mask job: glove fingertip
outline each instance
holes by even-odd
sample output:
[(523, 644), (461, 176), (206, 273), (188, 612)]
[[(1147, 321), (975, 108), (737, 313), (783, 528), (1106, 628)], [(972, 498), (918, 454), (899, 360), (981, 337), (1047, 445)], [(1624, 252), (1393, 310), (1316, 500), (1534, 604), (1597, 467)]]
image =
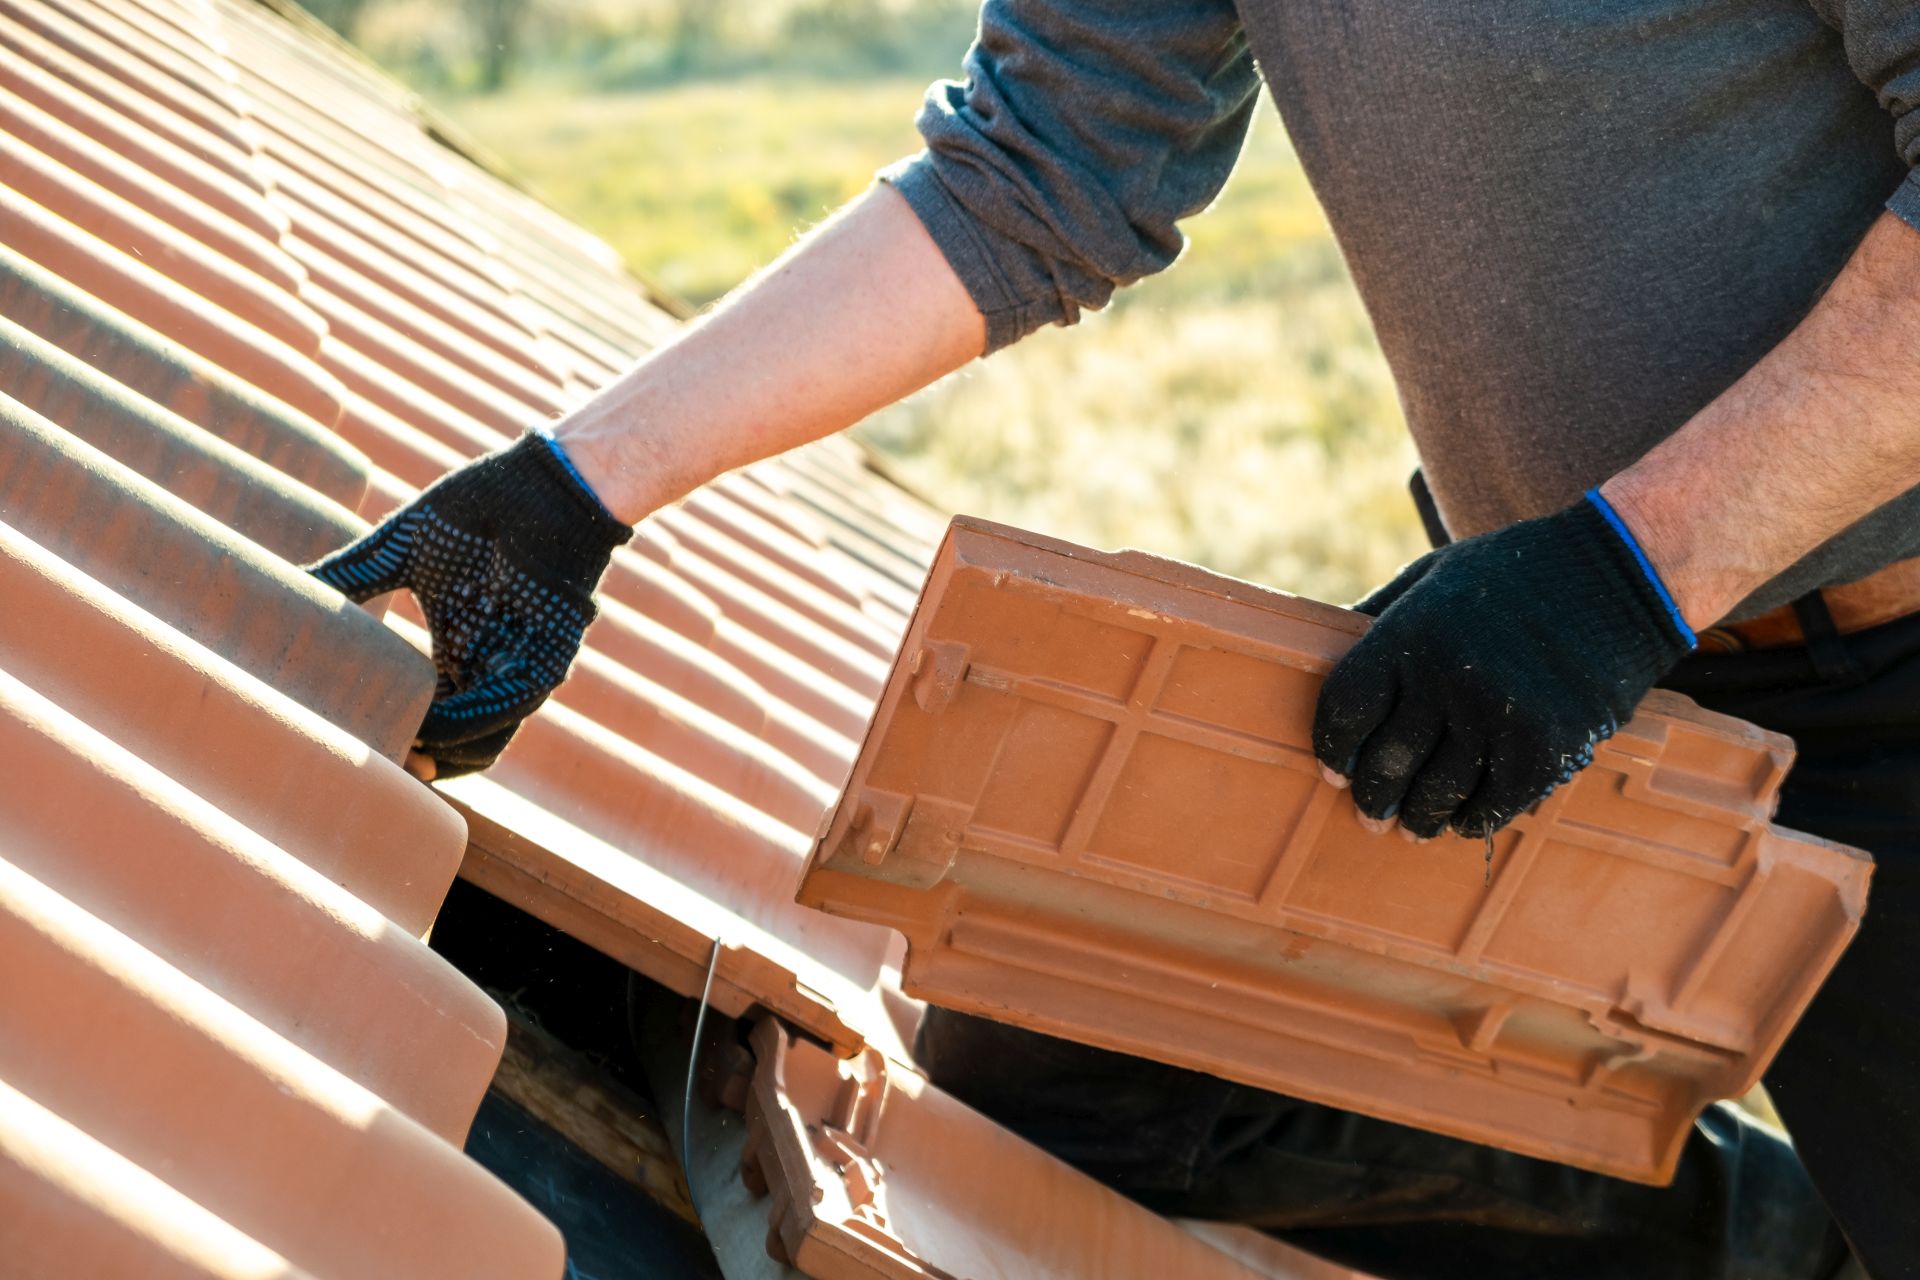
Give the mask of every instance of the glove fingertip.
[(1471, 800), (1454, 812), (1450, 825), (1457, 834), (1470, 839), (1483, 839), (1502, 830), (1522, 812), (1522, 808)]
[(467, 743), (447, 745), (434, 750), (423, 750), (434, 762), (436, 780), (456, 778), (487, 769), (497, 762), (516, 734), (522, 722), (516, 721), (499, 730)]
[(428, 754), (473, 743), (516, 726), (542, 705), (551, 691), (532, 689), (521, 676), (509, 674), (486, 679), (460, 692), (432, 702), (416, 738)]
[(392, 545), (391, 536), (383, 526), (350, 545), (302, 568), (310, 576), (357, 604), (407, 585), (404, 559)]
[(1315, 754), (1321, 765), (1341, 777), (1352, 781), (1363, 749), (1371, 735), (1388, 720), (1397, 699), (1397, 681), (1391, 669), (1383, 669), (1368, 659), (1368, 648), (1364, 640), (1342, 659), (1324, 681), (1316, 704), (1312, 732)]
[(1379, 587), (1351, 606), (1353, 611), (1376, 619), (1403, 595), (1429, 571), (1435, 553), (1429, 552), (1405, 566), (1388, 582)]

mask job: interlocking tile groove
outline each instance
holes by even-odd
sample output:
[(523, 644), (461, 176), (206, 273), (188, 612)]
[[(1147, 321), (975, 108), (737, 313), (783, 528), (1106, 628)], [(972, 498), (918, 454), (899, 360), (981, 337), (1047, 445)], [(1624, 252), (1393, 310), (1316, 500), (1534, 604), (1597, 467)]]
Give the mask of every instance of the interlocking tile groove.
[[(449, 362), (463, 376), (505, 388), (519, 402), (516, 423), (554, 414), (564, 407), (566, 400), (555, 371), (530, 362), (527, 352), (535, 345), (532, 333), (492, 331), (477, 323), (458, 323), (466, 308), (400, 263), (375, 259), (370, 246), (357, 255), (383, 271), (370, 277), (361, 264), (348, 265), (302, 237), (289, 237), (289, 250), (323, 288), (335, 292), (344, 305), (328, 312), (330, 320), (364, 313), (409, 336), (431, 355)], [(340, 329), (343, 337), (355, 334), (349, 323)], [(418, 290), (432, 291), (431, 299), (420, 299)], [(310, 219), (303, 213), (301, 224), (303, 233)]]
[(449, 322), (483, 325), (482, 331), (526, 329), (507, 294), (493, 281), (473, 270), (471, 265), (445, 256), (432, 230), (410, 218), (395, 205), (382, 204), (380, 193), (344, 171), (324, 169), (325, 162), (269, 129), (262, 168), (273, 178), (277, 199), (298, 221), (303, 239), (329, 252), (341, 263), (393, 283), (415, 298), (442, 297)]
[(430, 196), (419, 172), (386, 164), (370, 150), (374, 136), (346, 130), (322, 108), (291, 93), (278, 79), (241, 65), (244, 86), (261, 129), (266, 168), (278, 184), (285, 180), (283, 169), (296, 172), (327, 193), (389, 228), (386, 239), (405, 246), (409, 263), (440, 278), (457, 290), (477, 290), (476, 301), (500, 306), (506, 293), (494, 269), (492, 250), (472, 223)]
[[(348, 393), (346, 404), (360, 403), (378, 412), (376, 422), (399, 424), (403, 430), (435, 448), (445, 450), (463, 462), (506, 443), (505, 439), (455, 412), (383, 364), (377, 351), (369, 354), (332, 335), (322, 344), (320, 361)], [(420, 477), (417, 473), (401, 472), (408, 480), (421, 488), (437, 476)], [(374, 453), (374, 447), (357, 437), (351, 437), (356, 446)], [(339, 425), (343, 428), (353, 425), (344, 413)]]
[(655, 527), (700, 557), (724, 568), (801, 616), (880, 658), (891, 659), (903, 619), (874, 620), (861, 611), (862, 600), (841, 589), (821, 569), (813, 568), (800, 572), (712, 527), (709, 521), (679, 508), (669, 507), (653, 515)]
[(552, 416), (561, 408), (557, 386), (540, 399), (519, 400), (502, 386), (496, 372), (483, 376), (438, 352), (392, 321), (418, 317), (394, 315), (386, 318), (332, 291), (330, 277), (336, 274), (321, 254), (306, 254), (304, 260), (315, 280), (305, 294), (324, 318), (331, 337), (364, 353), (377, 353), (383, 367), (404, 381), (419, 397), (432, 397), (452, 413), (461, 415), (494, 431), (511, 435), (527, 423)]
[(143, 1280), (314, 1280), (311, 1276), (227, 1224), (168, 1185), (0, 1081), (0, 1256), (6, 1257), (10, 1280), (69, 1280), (73, 1277), (139, 1276)]
[(379, 511), (387, 496), (372, 494), (357, 508), (370, 522), (382, 518), (440, 476), (468, 461), (470, 456), (410, 427), (404, 420), (366, 399), (349, 385), (342, 416), (336, 425), (340, 436), (375, 465), (390, 474), (400, 486), (389, 509)]
[(939, 539), (937, 535), (924, 539), (915, 531), (892, 524), (876, 511), (862, 510), (829, 487), (817, 483), (810, 475), (797, 469), (801, 459), (791, 456), (754, 467), (746, 474), (774, 498), (817, 516), (829, 525), (830, 535), (853, 554), (917, 595), (924, 580), (925, 565)]
[(212, 361), (185, 350), (156, 330), (101, 301), (30, 260), (0, 244), (0, 314), (132, 390), (350, 510), (357, 508), (368, 486), (369, 460), (318, 422)]
[(315, 355), (326, 323), (277, 280), (262, 275), (258, 263), (236, 261), (232, 254), (194, 239), (190, 234), (0, 130), (0, 170), (15, 199), (30, 200), (149, 267), (304, 356)]
[[(337, 175), (336, 184), (353, 191), (358, 200), (349, 201), (308, 175), (318, 167), (270, 135), (265, 163), (281, 185), (276, 195), (300, 231), (287, 242), (289, 251), (308, 266), (317, 282), (338, 293), (345, 305), (402, 334), (479, 381), (462, 384), (468, 392), (484, 383), (510, 393), (526, 406), (555, 406), (560, 394), (560, 369), (552, 362), (553, 350), (539, 342), (544, 318), (519, 305), (494, 273), (481, 274), (457, 254), (449, 258), (445, 234), (422, 241), (429, 228), (395, 207), (387, 193), (368, 183), (369, 174)], [(495, 401), (484, 391), (479, 402), (484, 409)], [(367, 335), (344, 334), (363, 344)]]
[(331, 424), (341, 413), (341, 393), (338, 383), (303, 352), (236, 316), (225, 307), (15, 191), (0, 201), (0, 235), (9, 247), (50, 269), (91, 294), (112, 299), (113, 305), (192, 351), (220, 365), (322, 423)]
[[(813, 829), (836, 796), (836, 789), (779, 750), (658, 683), (589, 651), (581, 654), (574, 667), (583, 684), (562, 702), (599, 724), (802, 833)], [(533, 752), (523, 747), (515, 756), (522, 765), (533, 765)], [(548, 767), (571, 768), (565, 759), (548, 759)]]
[(6, 861), (0, 861), (0, 972), (35, 974), (35, 982), (13, 986), (0, 1010), (0, 1075), (10, 1086), (145, 1169), (165, 1170), (168, 1183), (257, 1242), (314, 1274), (372, 1280), (513, 1280), (561, 1275), (560, 1235), (512, 1193), (442, 1140)]
[[(880, 589), (888, 592), (902, 616), (910, 615), (924, 577), (926, 563), (868, 534), (834, 522), (831, 518), (803, 507), (787, 490), (772, 464), (765, 463), (722, 478), (714, 483), (736, 501), (765, 520), (790, 530), (795, 537), (810, 543), (816, 541), (842, 555)], [(926, 548), (926, 558), (931, 558), (931, 543)]]
[(869, 705), (834, 675), (812, 664), (813, 653), (804, 653), (757, 628), (753, 628), (728, 615), (697, 585), (666, 563), (667, 556), (646, 554), (658, 551), (658, 544), (649, 539), (640, 549), (616, 553), (603, 587), (604, 597), (627, 606), (725, 659), (774, 695), (844, 732), (863, 721), (863, 707)]
[(404, 756), (431, 699), (434, 679), (430, 663), (371, 617), (300, 572), (0, 394), (0, 518), (178, 629), (396, 760)]
[(172, 5), (159, 9), (141, 5), (135, 0), (38, 0), (45, 7), (56, 10), (85, 32), (90, 43), (110, 42), (137, 56), (186, 93), (189, 101), (203, 99), (213, 114), (230, 121), (235, 134), (251, 144), (253, 134), (235, 90), (230, 63), (209, 46), (207, 24), (194, 22), (192, 31), (181, 24), (182, 8)]
[(49, 39), (19, 19), (23, 6), (10, 0), (0, 4), (0, 46), (40, 67), (56, 79), (110, 107), (117, 114), (160, 135), (189, 154), (243, 182), (253, 183), (248, 149), (234, 139), (221, 136), (175, 111), (121, 74), (121, 61), (103, 50), (87, 58)]
[(358, 538), (367, 528), (352, 512), (136, 393), (97, 369), (0, 315), (0, 383), (15, 400), (244, 536), (293, 563), (311, 561)]
[[(137, 0), (115, 0), (107, 5), (86, 0), (37, 0), (38, 7), (59, 14), (85, 32), (89, 41), (107, 41), (133, 52), (189, 93), (205, 99), (215, 111), (228, 116), (239, 116), (229, 93), (228, 78), (219, 64), (209, 57), (204, 40), (189, 36), (177, 22), (145, 22), (136, 27), (127, 21), (128, 11), (137, 6)], [(171, 8), (176, 17), (180, 12), (177, 6)]]
[(584, 650), (569, 677), (563, 702), (641, 743), (646, 734), (628, 726), (622, 700), (632, 700), (631, 713), (642, 724), (684, 705), (687, 719), (700, 721), (705, 734), (697, 745), (727, 751), (703, 768), (699, 753), (690, 757), (689, 767), (717, 782), (756, 759), (781, 776), (777, 788), (794, 793), (785, 807), (759, 806), (805, 831), (813, 828), (851, 766), (854, 741), (765, 696), (741, 690), (737, 674), (718, 665), (684, 662), (676, 649), (665, 649), (644, 663), (617, 664), (596, 647)]
[[(632, 545), (636, 551), (676, 571), (685, 581), (698, 582), (728, 616), (760, 639), (778, 646), (855, 693), (870, 699), (883, 679), (892, 644), (869, 634), (861, 641), (821, 625), (688, 548), (676, 545), (668, 531), (643, 521)], [(619, 579), (613, 579), (609, 588), (618, 588)]]
[(443, 277), (431, 274), (415, 261), (399, 256), (411, 247), (404, 239), (296, 172), (276, 166), (271, 170), (284, 179), (276, 195), (282, 203), (297, 211), (301, 231), (293, 247), (326, 255), (339, 268), (340, 278), (359, 277), (376, 281), (396, 298), (409, 302), (437, 322), (534, 373), (552, 377), (552, 366), (537, 356), (539, 333), (516, 315), (494, 287), (475, 278), (464, 291)]
[[(145, 123), (147, 113), (134, 114), (114, 108), (112, 94), (97, 97), (75, 82), (49, 73), (45, 68), (10, 48), (0, 45), (0, 80), (9, 92), (9, 103), (26, 103), (81, 132), (120, 156), (134, 159), (164, 185), (201, 202), (271, 241), (286, 229), (287, 218), (268, 201), (259, 186), (236, 175), (236, 169), (246, 171), (239, 161), (223, 165), (212, 162)], [(9, 105), (6, 109), (10, 120), (19, 108)]]
[(1501, 833), (1486, 868), (1483, 842), (1448, 836), (1426, 847), (1364, 832), (1347, 797), (1318, 779), (1308, 736), (1320, 678), (1366, 625), (1360, 616), (1137, 553), (1107, 554), (963, 518), (953, 524), (845, 794), (809, 865), (801, 901), (903, 931), (910, 943), (906, 990), (932, 1001), (1352, 1109), (1646, 1182), (1668, 1179), (1689, 1123), (1708, 1100), (1743, 1093), (1757, 1078), (1859, 923), (1872, 863), (1862, 853), (1768, 825), (1792, 748), (1786, 740), (1660, 692), (1596, 754), (1595, 764)]
[[(0, 93), (0, 135), (37, 153), (27, 163), (51, 161), (174, 228), (257, 275), (289, 296), (297, 292), (304, 277), (298, 265), (277, 247), (278, 229), (258, 218), (240, 219), (227, 207), (207, 203), (173, 179), (185, 177), (178, 156), (168, 153), (156, 137), (141, 149), (124, 153), (102, 143), (86, 132), (10, 93)], [(123, 137), (116, 139), (124, 147), (136, 140)], [(302, 318), (302, 324), (312, 325), (311, 315)]]
[(424, 936), (458, 868), (467, 841), (462, 820), (402, 770), (347, 733), (164, 624), (0, 522), (0, 651), (0, 666), (144, 760), (163, 762), (166, 774), (370, 905), (411, 935)]
[(165, 72), (150, 57), (154, 45), (137, 37), (128, 45), (104, 38), (43, 0), (0, 0), (0, 11), (34, 35), (117, 80), (243, 156), (251, 149), (242, 121), (230, 103), (216, 101)]
[(749, 1187), (770, 1195), (769, 1251), (814, 1280), (998, 1280), (1002, 1277), (1046, 1277), (1050, 1280), (1251, 1280), (1260, 1274), (1020, 1139), (873, 1051), (841, 1061), (766, 1019), (752, 1033), (756, 1066), (748, 1097), (748, 1144), (742, 1160)]
[(868, 611), (878, 605), (892, 622), (896, 640), (912, 610), (917, 593), (893, 581), (885, 572), (844, 552), (799, 511), (785, 511), (780, 520), (769, 517), (765, 504), (751, 504), (745, 495), (763, 492), (736, 474), (696, 491), (684, 501), (684, 510), (728, 536), (747, 545), (794, 574), (798, 574), (854, 606)]

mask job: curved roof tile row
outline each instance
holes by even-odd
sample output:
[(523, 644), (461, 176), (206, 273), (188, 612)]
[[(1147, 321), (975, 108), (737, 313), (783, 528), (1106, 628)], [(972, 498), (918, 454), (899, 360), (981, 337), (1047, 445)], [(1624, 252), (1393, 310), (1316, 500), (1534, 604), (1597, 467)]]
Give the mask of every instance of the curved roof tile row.
[[(576, 673), (489, 774), (425, 789), (398, 767), (432, 690), (414, 610), (350, 607), (293, 567), (351, 538), (440, 474), (599, 387), (676, 325), (601, 243), (433, 138), (407, 94), (297, 20), (241, 0), (0, 0), (0, 596), (0, 752), (12, 763), (0, 786), (0, 974), (17, 975), (0, 1006), (0, 1251), (24, 1276), (557, 1277), (563, 1249), (554, 1229), (456, 1150), (502, 1051), (501, 1012), (420, 942), (456, 871), (669, 985), (695, 995), (713, 964), (716, 1004), (733, 1015), (767, 1009), (844, 1054), (882, 1053), (903, 1070), (919, 1007), (898, 992), (901, 942), (886, 930), (805, 910), (792, 901), (806, 851), (851, 764), (943, 523), (838, 440), (732, 474), (648, 521), (617, 559)], [(1142, 1212), (1088, 1184), (1080, 1192), (1128, 1220)], [(1015, 1159), (1050, 1177), (1047, 1157), (1021, 1147)]]

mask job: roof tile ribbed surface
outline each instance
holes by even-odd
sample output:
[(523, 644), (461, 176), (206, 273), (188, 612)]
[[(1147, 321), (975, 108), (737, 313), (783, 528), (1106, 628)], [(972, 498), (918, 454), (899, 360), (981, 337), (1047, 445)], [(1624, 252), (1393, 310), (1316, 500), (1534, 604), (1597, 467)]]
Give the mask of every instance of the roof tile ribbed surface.
[[(737, 472), (650, 519), (617, 558), (576, 672), (489, 774), (424, 789), (399, 768), (433, 685), (415, 610), (350, 607), (294, 567), (353, 536), (442, 473), (600, 387), (676, 325), (603, 245), (430, 136), (409, 96), (303, 22), (243, 0), (0, 0), (0, 596), (0, 753), (0, 974), (32, 974), (0, 1000), (0, 1253), (22, 1277), (279, 1276), (358, 1280), (559, 1276), (563, 1249), (554, 1229), (456, 1150), (505, 1039), (501, 1011), (420, 943), (455, 871), (690, 996), (714, 967), (714, 1003), (731, 1015), (769, 1010), (857, 1061), (902, 1074), (920, 1007), (897, 988), (903, 942), (885, 929), (808, 911), (792, 901), (810, 840), (848, 772), (941, 530), (938, 520), (840, 440)], [(1245, 1268), (1082, 1181), (1060, 1183), (1197, 1276), (1243, 1276)], [(1065, 1172), (1024, 1147), (1021, 1165), (1050, 1186)], [(992, 1150), (1006, 1146), (986, 1120), (962, 1126)]]

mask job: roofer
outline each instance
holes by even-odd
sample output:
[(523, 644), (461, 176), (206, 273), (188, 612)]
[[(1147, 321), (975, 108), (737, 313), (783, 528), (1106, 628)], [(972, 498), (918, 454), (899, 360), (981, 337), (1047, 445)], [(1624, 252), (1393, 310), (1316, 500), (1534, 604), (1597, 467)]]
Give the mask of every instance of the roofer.
[(918, 118), (927, 146), (713, 311), (555, 427), (456, 472), (315, 572), (355, 597), (411, 586), (429, 618), (444, 685), (419, 742), (443, 774), (485, 767), (568, 669), (602, 571), (634, 521), (725, 470), (822, 436), (1173, 263), (1184, 243), (1176, 224), (1215, 198), (1243, 142), (1262, 72), (1349, 262), (1401, 391), (1445, 542), (1359, 606), (1379, 619), (1326, 682), (1314, 731), (1317, 754), (1368, 817), (1411, 837), (1491, 832), (1571, 775), (1657, 681), (1795, 738), (1801, 753), (1782, 796), (1781, 822), (1867, 848), (1879, 859), (1869, 918), (1766, 1079), (1803, 1157), (1727, 1107), (1706, 1114), (1669, 1189), (1640, 1187), (952, 1015), (930, 1014), (925, 1057), (947, 1087), (1157, 1208), (1247, 1220), (1382, 1276), (1810, 1276), (1836, 1273), (1851, 1246), (1874, 1277), (1919, 1276), (1920, 881), (1920, 177), (1920, 5), (1913, 0), (1514, 0), (1481, 5), (1393, 0), (988, 0), (963, 82), (934, 85)]

